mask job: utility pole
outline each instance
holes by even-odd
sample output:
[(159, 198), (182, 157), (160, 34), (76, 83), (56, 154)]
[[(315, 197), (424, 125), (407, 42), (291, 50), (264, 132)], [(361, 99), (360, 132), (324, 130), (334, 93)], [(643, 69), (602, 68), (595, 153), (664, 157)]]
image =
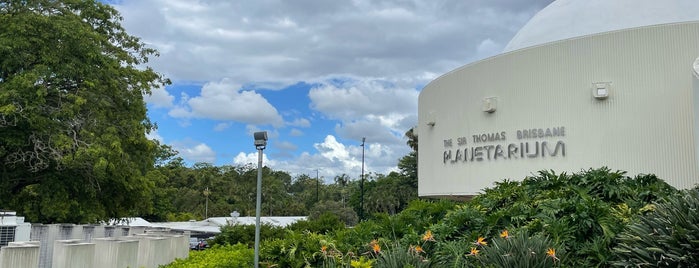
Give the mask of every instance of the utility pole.
[(320, 202), (319, 201), (319, 169), (314, 170), (316, 171), (316, 203)]
[(363, 137), (361, 147), (362, 145), (362, 165), (361, 169), (360, 190), (360, 205), (359, 216), (360, 222), (364, 217), (364, 208), (363, 204), (364, 186), (364, 162), (365, 142), (365, 137)]
[(209, 191), (208, 187), (207, 187), (204, 192), (204, 195), (206, 199), (205, 204), (205, 219), (209, 218), (208, 217), (208, 196), (210, 195), (210, 191)]

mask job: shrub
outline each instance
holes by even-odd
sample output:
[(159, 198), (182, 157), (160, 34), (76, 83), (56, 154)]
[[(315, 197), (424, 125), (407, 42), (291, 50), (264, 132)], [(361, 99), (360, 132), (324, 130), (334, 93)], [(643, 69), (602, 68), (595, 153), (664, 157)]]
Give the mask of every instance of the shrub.
[(469, 256), (477, 259), (483, 266), (490, 267), (559, 267), (564, 262), (565, 256), (563, 249), (542, 235), (530, 236), (524, 231), (520, 234), (516, 234), (492, 239), (487, 246), (481, 246), (471, 245), (472, 251)]
[(242, 244), (237, 244), (235, 245), (218, 246), (217, 245), (203, 251), (191, 251), (188, 259), (178, 259), (174, 262), (168, 265), (164, 266), (164, 268), (177, 268), (200, 267), (234, 268), (246, 268), (254, 266), (254, 249), (248, 247)]
[[(256, 225), (227, 225), (221, 227), (221, 233), (217, 234), (210, 242), (213, 245), (233, 245), (239, 243), (245, 244), (249, 247), (254, 247), (255, 241), (255, 233)], [(274, 239), (278, 239), (283, 238), (286, 232), (285, 228), (281, 227), (277, 227), (269, 224), (261, 224), (260, 229), (260, 234), (261, 240)]]
[(345, 228), (345, 223), (340, 220), (335, 214), (328, 212), (322, 214), (316, 218), (302, 221), (298, 221), (289, 226), (289, 229), (296, 231), (307, 231), (321, 234), (325, 234), (333, 230), (340, 230)]
[(642, 216), (635, 222), (629, 225), (618, 237), (619, 244), (614, 248), (617, 259), (613, 264), (619, 266), (673, 267), (696, 267), (699, 263), (699, 204), (699, 189), (685, 190), (680, 194), (667, 197), (664, 202), (657, 202), (654, 211)]

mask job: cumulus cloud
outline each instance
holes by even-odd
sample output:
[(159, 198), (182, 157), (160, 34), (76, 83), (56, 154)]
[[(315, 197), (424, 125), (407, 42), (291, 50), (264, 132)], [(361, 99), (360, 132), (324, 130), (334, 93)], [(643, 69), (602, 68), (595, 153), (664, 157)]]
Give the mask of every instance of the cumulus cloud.
[(175, 150), (178, 151), (180, 156), (184, 159), (189, 162), (199, 162), (214, 163), (216, 160), (216, 152), (205, 143), (196, 143), (192, 141), (175, 141), (172, 145)]
[(151, 90), (151, 94), (145, 95), (144, 98), (148, 104), (150, 104), (156, 107), (165, 107), (165, 108), (173, 106), (174, 96), (170, 95), (165, 88), (155, 88)]
[(145, 42), (160, 50), (162, 56), (150, 62), (158, 69), (167, 69), (166, 74), (175, 80), (198, 81), (214, 81), (220, 77), (229, 77), (244, 84), (254, 82), (290, 83), (296, 81), (305, 81), (331, 73), (381, 77), (418, 77), (426, 70), (442, 73), (486, 55), (473, 54), (476, 48), (472, 40), (484, 40), (489, 37), (495, 44), (505, 44), (516, 30), (537, 11), (552, 0), (513, 1), (500, 0), (454, 1), (406, 1), (394, 0), (377, 2), (365, 1), (239, 1), (123, 0), (117, 6), (125, 18), (123, 25), (131, 33), (143, 37)]
[(219, 82), (210, 82), (203, 85), (199, 96), (189, 97), (184, 97), (181, 105), (171, 110), (170, 115), (177, 118), (205, 118), (219, 120), (228, 120), (251, 124), (262, 124), (280, 125), (284, 122), (276, 109), (261, 95), (253, 91), (240, 90), (240, 86), (234, 84), (228, 79), (224, 79)]
[(376, 79), (348, 79), (339, 83), (324, 83), (310, 90), (309, 95), (311, 102), (311, 107), (332, 117), (340, 119), (350, 119), (368, 115), (373, 115), (378, 116), (385, 115), (411, 113), (416, 113), (417, 109), (417, 97), (419, 93), (417, 89), (411, 88), (399, 88), (389, 81)]
[[(256, 152), (251, 153), (239, 152), (233, 159), (233, 164), (242, 166), (249, 165), (253, 165), (257, 166), (258, 160), (258, 153)], [(263, 165), (268, 167), (277, 168), (276, 161), (271, 160), (267, 158), (267, 154), (263, 153)]]

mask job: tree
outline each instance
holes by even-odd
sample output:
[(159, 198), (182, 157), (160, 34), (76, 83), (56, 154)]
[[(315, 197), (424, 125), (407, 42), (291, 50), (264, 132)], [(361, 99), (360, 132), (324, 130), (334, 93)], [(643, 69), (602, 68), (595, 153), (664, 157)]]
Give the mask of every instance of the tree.
[(168, 84), (168, 80), (144, 65), (156, 51), (146, 47), (139, 39), (126, 33), (120, 23), (121, 18), (116, 10), (109, 6), (92, 0), (55, 1), (51, 0), (8, 0), (0, 4), (0, 203), (25, 215), (30, 221), (47, 222), (91, 222), (128, 215), (136, 211), (148, 212), (151, 208), (142, 206), (151, 198), (149, 191), (155, 184), (146, 177), (159, 155), (159, 144), (144, 136), (155, 127), (148, 119), (143, 94), (149, 94), (151, 89)]

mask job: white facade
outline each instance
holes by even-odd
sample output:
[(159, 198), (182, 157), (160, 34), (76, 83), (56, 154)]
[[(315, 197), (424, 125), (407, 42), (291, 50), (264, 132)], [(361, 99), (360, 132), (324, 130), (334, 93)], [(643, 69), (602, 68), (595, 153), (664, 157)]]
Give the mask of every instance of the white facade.
[(419, 98), (418, 139), (419, 143), (418, 170), (420, 196), (464, 196), (473, 195), (503, 179), (521, 179), (540, 170), (553, 170), (557, 172), (573, 172), (606, 166), (614, 170), (625, 170), (630, 175), (653, 173), (679, 189), (693, 187), (699, 182), (697, 124), (699, 116), (695, 116), (699, 99), (692, 90), (699, 90), (699, 79), (694, 64), (699, 55), (699, 21), (623, 29), (547, 43), (506, 53), (459, 68), (434, 80), (423, 89)]

